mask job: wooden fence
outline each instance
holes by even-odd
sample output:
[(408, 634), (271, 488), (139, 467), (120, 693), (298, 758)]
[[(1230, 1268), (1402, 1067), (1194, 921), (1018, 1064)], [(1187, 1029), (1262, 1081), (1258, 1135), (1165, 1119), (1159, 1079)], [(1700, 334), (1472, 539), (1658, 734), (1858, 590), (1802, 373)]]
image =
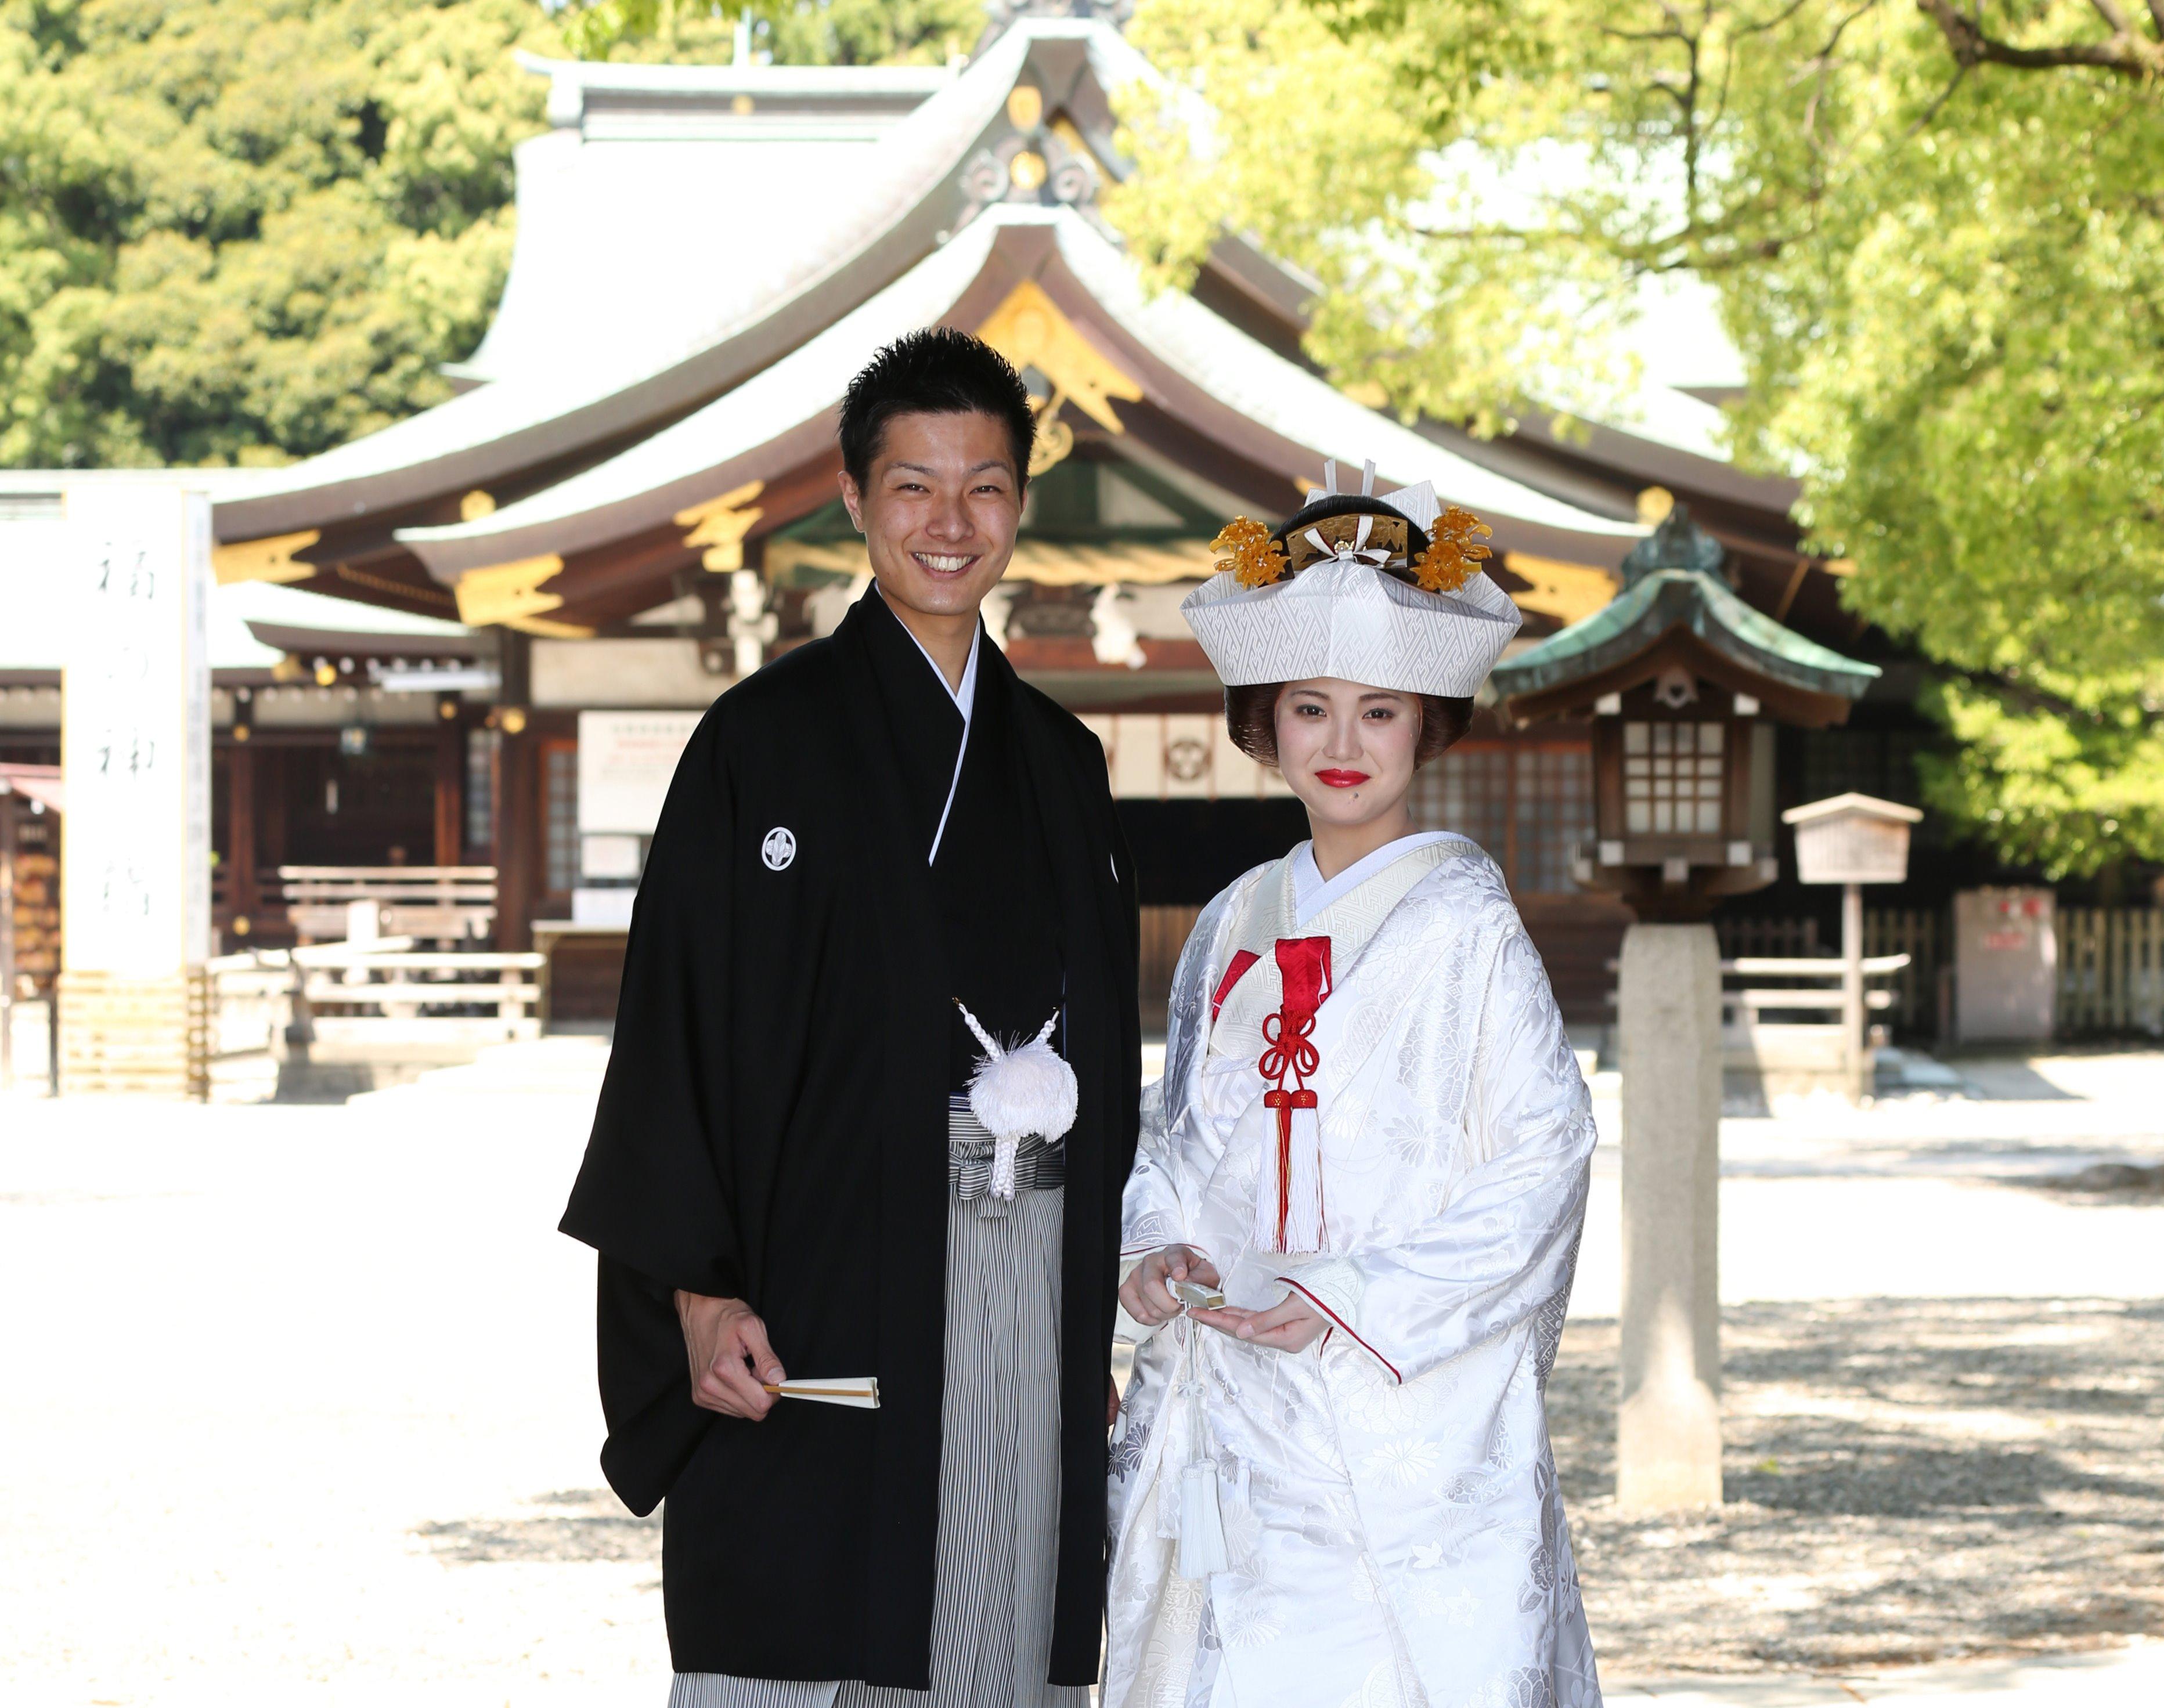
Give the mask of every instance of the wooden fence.
[(497, 872), (495, 867), (322, 867), (281, 866), (276, 869), (289, 918), (302, 944), (346, 940), (353, 935), (350, 908), (355, 902), (376, 905), (381, 935), (410, 936), (423, 941), (472, 943), (486, 938), (493, 930), (497, 911)]
[[(2058, 977), (2056, 1032), (2062, 1038), (2140, 1034), (2164, 1037), (2164, 909), (2068, 907), (2057, 909)], [(1889, 1021), (1899, 1036), (1925, 1041), (1942, 1037), (1941, 969), (1951, 969), (1954, 951), (1947, 919), (1939, 910), (1867, 909), (1863, 953), (1873, 960), (1906, 956), (1906, 963), (1888, 976), (1888, 1006), (1872, 1018)], [(1715, 921), (1724, 960), (1831, 958), (1839, 956), (1838, 930), (1823, 932), (1816, 918), (1718, 918)], [(1164, 1001), (1176, 958), (1200, 909), (1185, 906), (1153, 906), (1142, 909), (1141, 970), (1145, 1028), (1163, 1025)]]
[[(1906, 1036), (1931, 1038), (1940, 1035), (1939, 978), (1944, 935), (1937, 912), (1908, 909), (1866, 909), (1863, 954), (1871, 960), (1906, 955), (1907, 963), (1890, 976), (1889, 1003), (1883, 1017)], [(1754, 918), (1717, 919), (1715, 924), (1724, 959), (1838, 957), (1838, 928), (1823, 934), (1816, 918)]]
[(2056, 1030), (2060, 1036), (2138, 1033), (2164, 1037), (2164, 908), (2062, 907), (2057, 913), (2058, 965)]
[(335, 944), (218, 957), (205, 968), (213, 994), (210, 1055), (220, 1058), (304, 1045), (319, 1060), (392, 1059), (402, 1048), (454, 1049), (539, 1036), (546, 995), (546, 957), (535, 952), (418, 951), (412, 938), (388, 938), (363, 944)]

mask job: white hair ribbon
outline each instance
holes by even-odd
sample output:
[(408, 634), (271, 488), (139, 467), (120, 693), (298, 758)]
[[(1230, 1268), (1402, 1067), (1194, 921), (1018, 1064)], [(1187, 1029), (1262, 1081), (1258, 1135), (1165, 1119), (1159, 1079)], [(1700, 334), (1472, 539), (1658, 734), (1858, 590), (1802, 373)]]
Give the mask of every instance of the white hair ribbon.
[(1356, 536), (1352, 542), (1329, 542), (1316, 529), (1305, 530), (1305, 537), (1324, 557), (1343, 562), (1363, 562), (1379, 566), (1388, 563), (1392, 553), (1386, 548), (1369, 548), (1367, 543), (1374, 518), (1362, 514), (1358, 518)]

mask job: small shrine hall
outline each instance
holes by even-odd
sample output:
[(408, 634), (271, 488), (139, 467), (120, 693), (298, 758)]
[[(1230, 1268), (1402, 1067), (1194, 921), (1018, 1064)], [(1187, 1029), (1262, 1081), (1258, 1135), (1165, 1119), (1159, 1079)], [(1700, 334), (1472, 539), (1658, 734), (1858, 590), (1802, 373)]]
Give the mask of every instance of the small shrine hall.
[[(496, 943), (551, 949), (558, 1016), (605, 1016), (659, 789), (698, 713), (736, 679), (832, 629), (868, 584), (864, 553), (838, 499), (837, 403), (871, 350), (909, 329), (943, 322), (985, 337), (1025, 375), (1040, 429), (1020, 545), (985, 617), (1015, 666), (1100, 735), (1146, 903), (1144, 987), (1157, 1005), (1195, 908), (1232, 877), (1304, 834), (1304, 817), (1278, 778), (1239, 755), (1223, 732), (1221, 689), (1178, 608), (1212, 567), (1209, 542), (1232, 515), (1285, 515), (1331, 459), (1395, 485), (1426, 480), (1493, 528), (1491, 572), (1523, 610), (1522, 647), (1604, 608), (1627, 554), (1677, 503), (1722, 548), (1725, 579), (1743, 601), (1805, 634), (1853, 648), (1832, 565), (1799, 552), (1788, 482), (1741, 474), (1707, 447), (1720, 397), (1673, 392), (1645, 428), (1523, 427), (1492, 442), (1380, 411), (1333, 385), (1301, 354), (1310, 282), (1296, 266), (1228, 237), (1188, 291), (1152, 293), (1099, 206), (1124, 171), (1110, 97), (1155, 76), (1112, 19), (1074, 4), (1004, 16), (966, 63), (928, 69), (525, 63), (548, 83), (548, 129), (518, 149), (516, 255), (496, 318), (446, 403), (311, 461), (221, 488), (214, 513), (218, 598), (283, 600), (249, 630), (272, 663), (219, 674), (215, 757), (219, 929), (269, 942), (290, 929), (271, 872), (310, 859), (496, 867)], [(1484, 705), (1470, 737), (1421, 777), (1422, 820), (1473, 836), (1500, 862), (1573, 1019), (1596, 1019), (1628, 908), (1571, 876), (1594, 820), (1590, 726), (1563, 719), (1514, 731)], [(336, 788), (346, 764), (400, 785)], [(1706, 444), (1657, 424), (1686, 413)]]

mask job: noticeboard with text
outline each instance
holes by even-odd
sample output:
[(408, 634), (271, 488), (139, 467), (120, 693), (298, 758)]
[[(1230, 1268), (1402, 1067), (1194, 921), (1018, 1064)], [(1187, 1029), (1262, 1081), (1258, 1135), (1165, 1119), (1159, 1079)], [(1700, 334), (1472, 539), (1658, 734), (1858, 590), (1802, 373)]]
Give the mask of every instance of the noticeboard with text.
[(678, 762), (702, 714), (695, 712), (585, 711), (580, 714), (578, 730), (578, 827), (582, 835), (613, 833), (651, 836)]

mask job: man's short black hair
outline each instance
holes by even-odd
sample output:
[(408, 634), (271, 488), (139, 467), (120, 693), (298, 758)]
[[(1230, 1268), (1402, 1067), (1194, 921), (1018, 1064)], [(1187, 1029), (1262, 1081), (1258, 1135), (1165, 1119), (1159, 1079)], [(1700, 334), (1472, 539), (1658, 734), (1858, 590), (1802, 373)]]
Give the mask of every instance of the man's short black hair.
[(905, 413), (988, 414), (1006, 424), (1012, 447), (1018, 488), (1027, 482), (1035, 425), (1027, 388), (1016, 371), (995, 349), (974, 336), (950, 327), (936, 327), (906, 334), (879, 350), (849, 384), (842, 403), (838, 437), (845, 469), (860, 490), (867, 486), (888, 419)]

